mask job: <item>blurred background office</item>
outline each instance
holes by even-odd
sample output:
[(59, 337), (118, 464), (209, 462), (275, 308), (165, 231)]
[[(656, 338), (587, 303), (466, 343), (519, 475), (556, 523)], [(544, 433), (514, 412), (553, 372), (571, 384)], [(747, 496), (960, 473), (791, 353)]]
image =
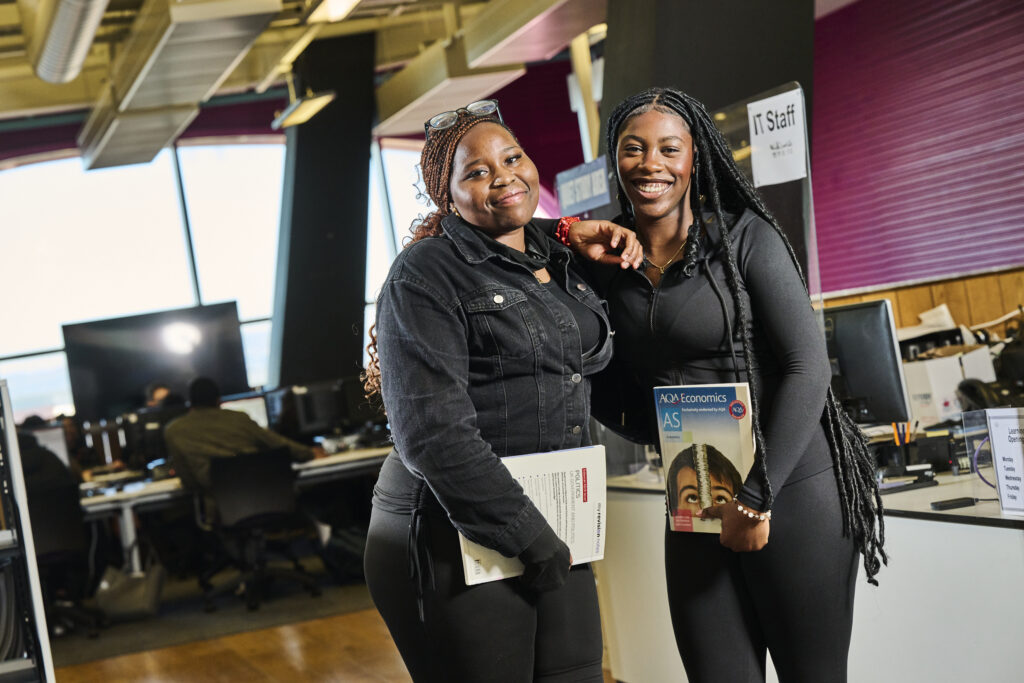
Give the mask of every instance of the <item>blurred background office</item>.
[[(431, 210), (415, 189), (424, 119), (493, 96), (541, 172), (540, 215), (561, 216), (556, 174), (601, 157), (602, 117), (618, 99), (649, 85), (678, 85), (717, 112), (784, 83), (798, 80), (805, 94), (816, 219), (798, 237), (817, 273), (810, 286), (826, 307), (886, 299), (902, 340), (922, 339), (919, 346), (997, 342), (1020, 332), (1012, 315), (1024, 302), (1024, 91), (1018, 86), (1024, 70), (1024, 7), (1013, 0), (800, 0), (784, 3), (603, 0), (0, 0), (0, 377), (9, 381), (15, 421), (30, 420), (33, 437), (85, 482), (83, 494), (134, 483), (135, 472), (164, 492), (173, 478), (161, 438), (163, 428), (183, 412), (189, 374), (212, 374), (232, 404), (263, 426), (334, 453), (331, 467), (342, 468), (345, 454), (385, 444), (384, 418), (359, 401), (358, 380), (378, 290), (415, 217)], [(319, 465), (295, 473), (301, 505), (321, 526), (300, 554), (325, 591), (316, 601), (294, 588), (247, 616), (242, 600), (206, 615), (195, 581), (211, 558), (208, 546), (195, 543), (195, 513), (188, 501), (156, 510), (88, 512), (95, 590), (104, 566), (143, 568), (156, 558), (171, 571), (156, 618), (108, 627), (86, 645), (81, 633), (53, 641), (58, 663), (73, 664), (297, 621), (351, 617), (369, 641), (387, 642), (359, 579), (358, 557), (373, 476), (372, 468), (325, 479)], [(228, 332), (206, 365), (169, 365), (193, 333), (140, 339), (182, 321)], [(351, 635), (365, 667), (403, 680), (393, 650), (368, 650)], [(616, 443), (614, 469), (644, 464), (643, 452)], [(313, 656), (318, 635), (305, 634), (299, 659)], [(66, 680), (86, 680), (98, 670), (68, 670)], [(953, 415), (928, 412), (921, 427)], [(946, 392), (953, 403), (962, 373)]]

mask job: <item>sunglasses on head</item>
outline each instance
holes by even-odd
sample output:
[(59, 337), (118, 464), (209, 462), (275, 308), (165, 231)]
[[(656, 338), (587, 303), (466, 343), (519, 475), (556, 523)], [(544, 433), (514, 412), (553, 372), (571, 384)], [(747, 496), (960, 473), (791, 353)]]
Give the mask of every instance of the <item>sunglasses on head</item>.
[(504, 123), (497, 101), (493, 99), (485, 99), (473, 102), (465, 106), (452, 111), (448, 111), (437, 114), (424, 123), (425, 135), (429, 136), (430, 132), (449, 128), (457, 122), (461, 113), (479, 117), (495, 115), (500, 123)]

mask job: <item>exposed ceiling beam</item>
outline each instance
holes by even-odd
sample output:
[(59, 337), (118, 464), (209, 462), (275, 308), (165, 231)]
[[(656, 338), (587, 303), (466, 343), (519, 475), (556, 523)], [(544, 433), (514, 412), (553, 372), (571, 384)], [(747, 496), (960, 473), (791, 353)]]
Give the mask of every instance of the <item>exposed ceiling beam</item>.
[(471, 70), (466, 62), (465, 45), (460, 37), (450, 41), (439, 41), (428, 48), (380, 86), (377, 91), (379, 122), (374, 131), (378, 135), (396, 135), (422, 132), (424, 120), (434, 113), (463, 106), (468, 102), (485, 97), (521, 76), (525, 71), (525, 65), (515, 64)]
[(68, 84), (50, 84), (38, 79), (27, 60), (22, 58), (17, 64), (2, 69), (0, 77), (0, 119), (39, 115), (91, 107), (99, 96), (108, 73), (107, 60), (88, 60), (77, 78)]
[[(256, 75), (257, 91), (262, 92), (274, 84), (280, 82), (298, 56), (312, 40), (373, 32), (377, 34), (377, 67), (389, 67), (413, 58), (428, 45), (449, 35), (445, 30), (444, 9), (430, 9), (373, 17), (354, 18), (339, 22), (312, 24), (303, 28), (292, 28), (284, 32), (270, 30), (254, 45), (252, 62), (262, 62), (266, 71)], [(461, 21), (466, 22), (479, 14), (487, 3), (474, 2), (461, 5), (458, 9)], [(242, 65), (241, 69), (251, 74), (253, 63)], [(278, 51), (268, 64), (266, 60), (273, 50)]]
[(590, 27), (604, 22), (607, 14), (607, 0), (492, 0), (477, 17), (465, 24), (462, 33), (466, 43), (466, 54), (469, 65), (474, 68), (495, 66), (509, 63), (545, 61), (562, 51), (574, 37), (587, 31)]

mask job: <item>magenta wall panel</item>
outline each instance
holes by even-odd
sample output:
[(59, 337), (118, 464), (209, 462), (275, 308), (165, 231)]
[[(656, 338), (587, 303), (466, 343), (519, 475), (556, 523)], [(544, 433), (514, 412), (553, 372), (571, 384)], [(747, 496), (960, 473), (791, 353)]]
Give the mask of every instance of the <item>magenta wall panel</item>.
[(1024, 265), (1024, 1), (1007, 0), (861, 0), (816, 22), (812, 157), (812, 173), (823, 291), (827, 292)]

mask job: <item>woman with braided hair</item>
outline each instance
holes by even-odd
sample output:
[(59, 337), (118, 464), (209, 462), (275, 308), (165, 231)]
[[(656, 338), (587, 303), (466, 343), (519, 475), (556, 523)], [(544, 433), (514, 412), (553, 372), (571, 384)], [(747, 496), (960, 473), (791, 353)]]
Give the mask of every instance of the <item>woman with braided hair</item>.
[[(616, 169), (622, 214), (617, 222), (635, 229), (645, 251), (644, 266), (636, 271), (595, 268), (598, 290), (607, 298), (617, 344), (611, 367), (594, 380), (594, 414), (610, 427), (638, 441), (657, 443), (652, 390), (654, 386), (748, 381), (752, 390), (756, 462), (733, 503), (708, 508), (701, 514), (722, 519), (721, 536), (666, 531), (665, 552), (670, 609), (678, 647), (690, 681), (764, 681), (767, 647), (782, 681), (845, 682), (858, 549), (871, 584), (884, 559), (881, 505), (874, 479), (874, 463), (858, 430), (837, 405), (829, 389), (831, 375), (822, 334), (814, 316), (794, 252), (752, 184), (738, 171), (727, 145), (700, 102), (674, 89), (647, 90), (622, 101), (609, 116), (608, 151)], [(576, 225), (570, 243), (588, 230)]]
[[(503, 456), (588, 446), (589, 377), (606, 366), (612, 353), (610, 327), (601, 302), (573, 264), (569, 250), (551, 240), (532, 217), (538, 203), (538, 171), (503, 121), (493, 99), (432, 117), (420, 165), (426, 190), (437, 209), (415, 228), (413, 240), (395, 260), (377, 301), (377, 319), (366, 381), (368, 389), (381, 393), (396, 446), (385, 462), (376, 485), (364, 564), (369, 589), (415, 681), (602, 681), (602, 644), (594, 580), (589, 565), (572, 566), (569, 551), (498, 459)], [(460, 531), (466, 538), (524, 562), (522, 578), (465, 586), (458, 537)], [(625, 247), (625, 257), (639, 261), (639, 247), (629, 231), (607, 224), (589, 226)]]

